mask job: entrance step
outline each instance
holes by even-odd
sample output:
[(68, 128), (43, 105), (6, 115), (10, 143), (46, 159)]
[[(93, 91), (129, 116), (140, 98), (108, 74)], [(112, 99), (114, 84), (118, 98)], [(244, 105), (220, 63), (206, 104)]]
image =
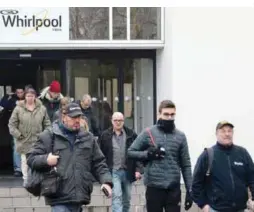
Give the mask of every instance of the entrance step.
[[(25, 189), (20, 186), (13, 187), (12, 185), (6, 186), (6, 183), (3, 188), (0, 184), (0, 212), (51, 212), (49, 207), (45, 205), (44, 198), (42, 197), (39, 199), (35, 197), (28, 193)], [(91, 200), (91, 204), (87, 207), (86, 206), (84, 212), (111, 212), (111, 199), (106, 198), (100, 190), (100, 185), (95, 182)], [(145, 189), (142, 182), (138, 182), (133, 185), (132, 189), (131, 208), (130, 212), (146, 212), (145, 207)], [(189, 212), (200, 212), (195, 204)], [(184, 192), (181, 199), (184, 200)], [(182, 208), (181, 212), (185, 211), (183, 207)], [(184, 187), (182, 187), (182, 191), (184, 191)], [(182, 201), (182, 206), (184, 202)]]

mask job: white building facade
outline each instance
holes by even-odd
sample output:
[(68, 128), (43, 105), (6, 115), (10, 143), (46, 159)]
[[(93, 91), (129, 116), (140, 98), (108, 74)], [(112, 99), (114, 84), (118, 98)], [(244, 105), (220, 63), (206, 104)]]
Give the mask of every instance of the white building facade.
[(139, 132), (156, 121), (156, 109), (162, 99), (171, 99), (176, 103), (177, 109), (176, 123), (178, 128), (184, 131), (187, 136), (193, 165), (204, 147), (210, 146), (216, 142), (215, 133), (215, 127), (218, 121), (225, 119), (235, 124), (235, 142), (246, 147), (251, 153), (254, 136), (251, 129), (254, 122), (254, 102), (251, 95), (254, 88), (252, 78), (254, 71), (254, 8), (128, 8), (103, 8), (0, 8), (0, 65), (6, 69), (1, 72), (0, 86), (3, 94), (7, 92), (7, 88), (20, 82), (16, 79), (12, 79), (10, 73), (20, 76), (15, 78), (24, 80), (21, 73), (27, 73), (27, 83), (32, 84), (39, 90), (55, 79), (60, 80), (63, 86), (64, 93), (77, 99), (81, 98), (83, 94), (88, 93), (92, 95), (98, 118), (103, 122), (102, 117), (113, 111), (122, 111), (126, 118), (126, 124)]

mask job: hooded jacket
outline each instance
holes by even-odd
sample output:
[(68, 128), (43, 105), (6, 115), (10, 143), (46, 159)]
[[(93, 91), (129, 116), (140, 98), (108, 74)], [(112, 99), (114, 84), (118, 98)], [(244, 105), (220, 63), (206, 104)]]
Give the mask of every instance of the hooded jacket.
[[(47, 159), (48, 153), (52, 151), (52, 141), (54, 143), (53, 153), (58, 152), (60, 159), (57, 165), (58, 172), (61, 177), (59, 192), (57, 196), (53, 198), (47, 197), (45, 199), (47, 205), (68, 204), (89, 204), (91, 199), (91, 194), (93, 190), (93, 175), (102, 184), (106, 183), (112, 186), (112, 177), (106, 164), (106, 160), (92, 134), (81, 129), (76, 133), (74, 140), (70, 140), (70, 139), (59, 125), (58, 121), (53, 123), (52, 128), (49, 128), (40, 134), (38, 141), (27, 155), (27, 162), (30, 167), (39, 171), (49, 167), (47, 164)], [(54, 141), (51, 140), (54, 136)]]
[(47, 114), (46, 109), (42, 104), (40, 100), (36, 99), (34, 111), (31, 111), (27, 110), (26, 105), (24, 100), (19, 102), (17, 106), (15, 108), (13, 112), (9, 121), (9, 130), (11, 135), (17, 139), (17, 145), (16, 143), (17, 152), (21, 154), (26, 154), (31, 148), (38, 138), (38, 134), (51, 125), (51, 123)]
[(49, 117), (51, 122), (53, 122), (53, 118), (55, 113), (60, 107), (60, 101), (63, 97), (64, 96), (60, 93), (59, 97), (57, 99), (53, 99), (50, 95), (49, 93), (49, 89), (50, 87), (48, 86), (42, 90), (41, 94), (38, 98), (42, 101), (43, 105), (46, 107), (47, 111)]

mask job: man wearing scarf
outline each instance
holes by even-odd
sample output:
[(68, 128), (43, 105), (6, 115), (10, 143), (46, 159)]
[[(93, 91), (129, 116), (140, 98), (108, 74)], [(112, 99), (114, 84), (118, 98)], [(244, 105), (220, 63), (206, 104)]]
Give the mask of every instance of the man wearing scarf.
[(176, 128), (174, 123), (176, 112), (175, 104), (169, 100), (165, 100), (160, 103), (159, 110), (159, 118), (156, 124), (153, 126), (144, 130), (136, 139), (128, 150), (128, 156), (137, 160), (144, 161), (146, 165), (144, 177), (144, 183), (146, 187), (146, 202), (147, 212), (167, 212), (180, 212), (181, 208), (181, 192), (180, 187), (181, 171), (183, 176), (186, 189), (185, 210), (189, 210), (193, 204), (189, 193), (192, 180), (191, 165), (188, 147), (188, 145), (185, 134)]

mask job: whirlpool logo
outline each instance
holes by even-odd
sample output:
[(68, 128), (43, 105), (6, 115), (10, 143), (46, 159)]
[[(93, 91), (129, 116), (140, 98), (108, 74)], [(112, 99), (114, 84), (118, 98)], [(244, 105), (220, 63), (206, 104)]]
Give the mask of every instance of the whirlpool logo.
[(22, 30), (21, 34), (23, 35), (27, 35), (38, 31), (42, 28), (52, 28), (53, 31), (62, 31), (62, 17), (61, 15), (57, 16), (59, 17), (49, 18), (49, 11), (45, 9), (33, 15), (20, 15), (19, 11), (14, 9), (7, 9), (3, 10), (0, 10), (0, 14), (3, 25), (7, 28), (11, 27), (12, 28), (16, 27), (18, 28), (22, 28)]

